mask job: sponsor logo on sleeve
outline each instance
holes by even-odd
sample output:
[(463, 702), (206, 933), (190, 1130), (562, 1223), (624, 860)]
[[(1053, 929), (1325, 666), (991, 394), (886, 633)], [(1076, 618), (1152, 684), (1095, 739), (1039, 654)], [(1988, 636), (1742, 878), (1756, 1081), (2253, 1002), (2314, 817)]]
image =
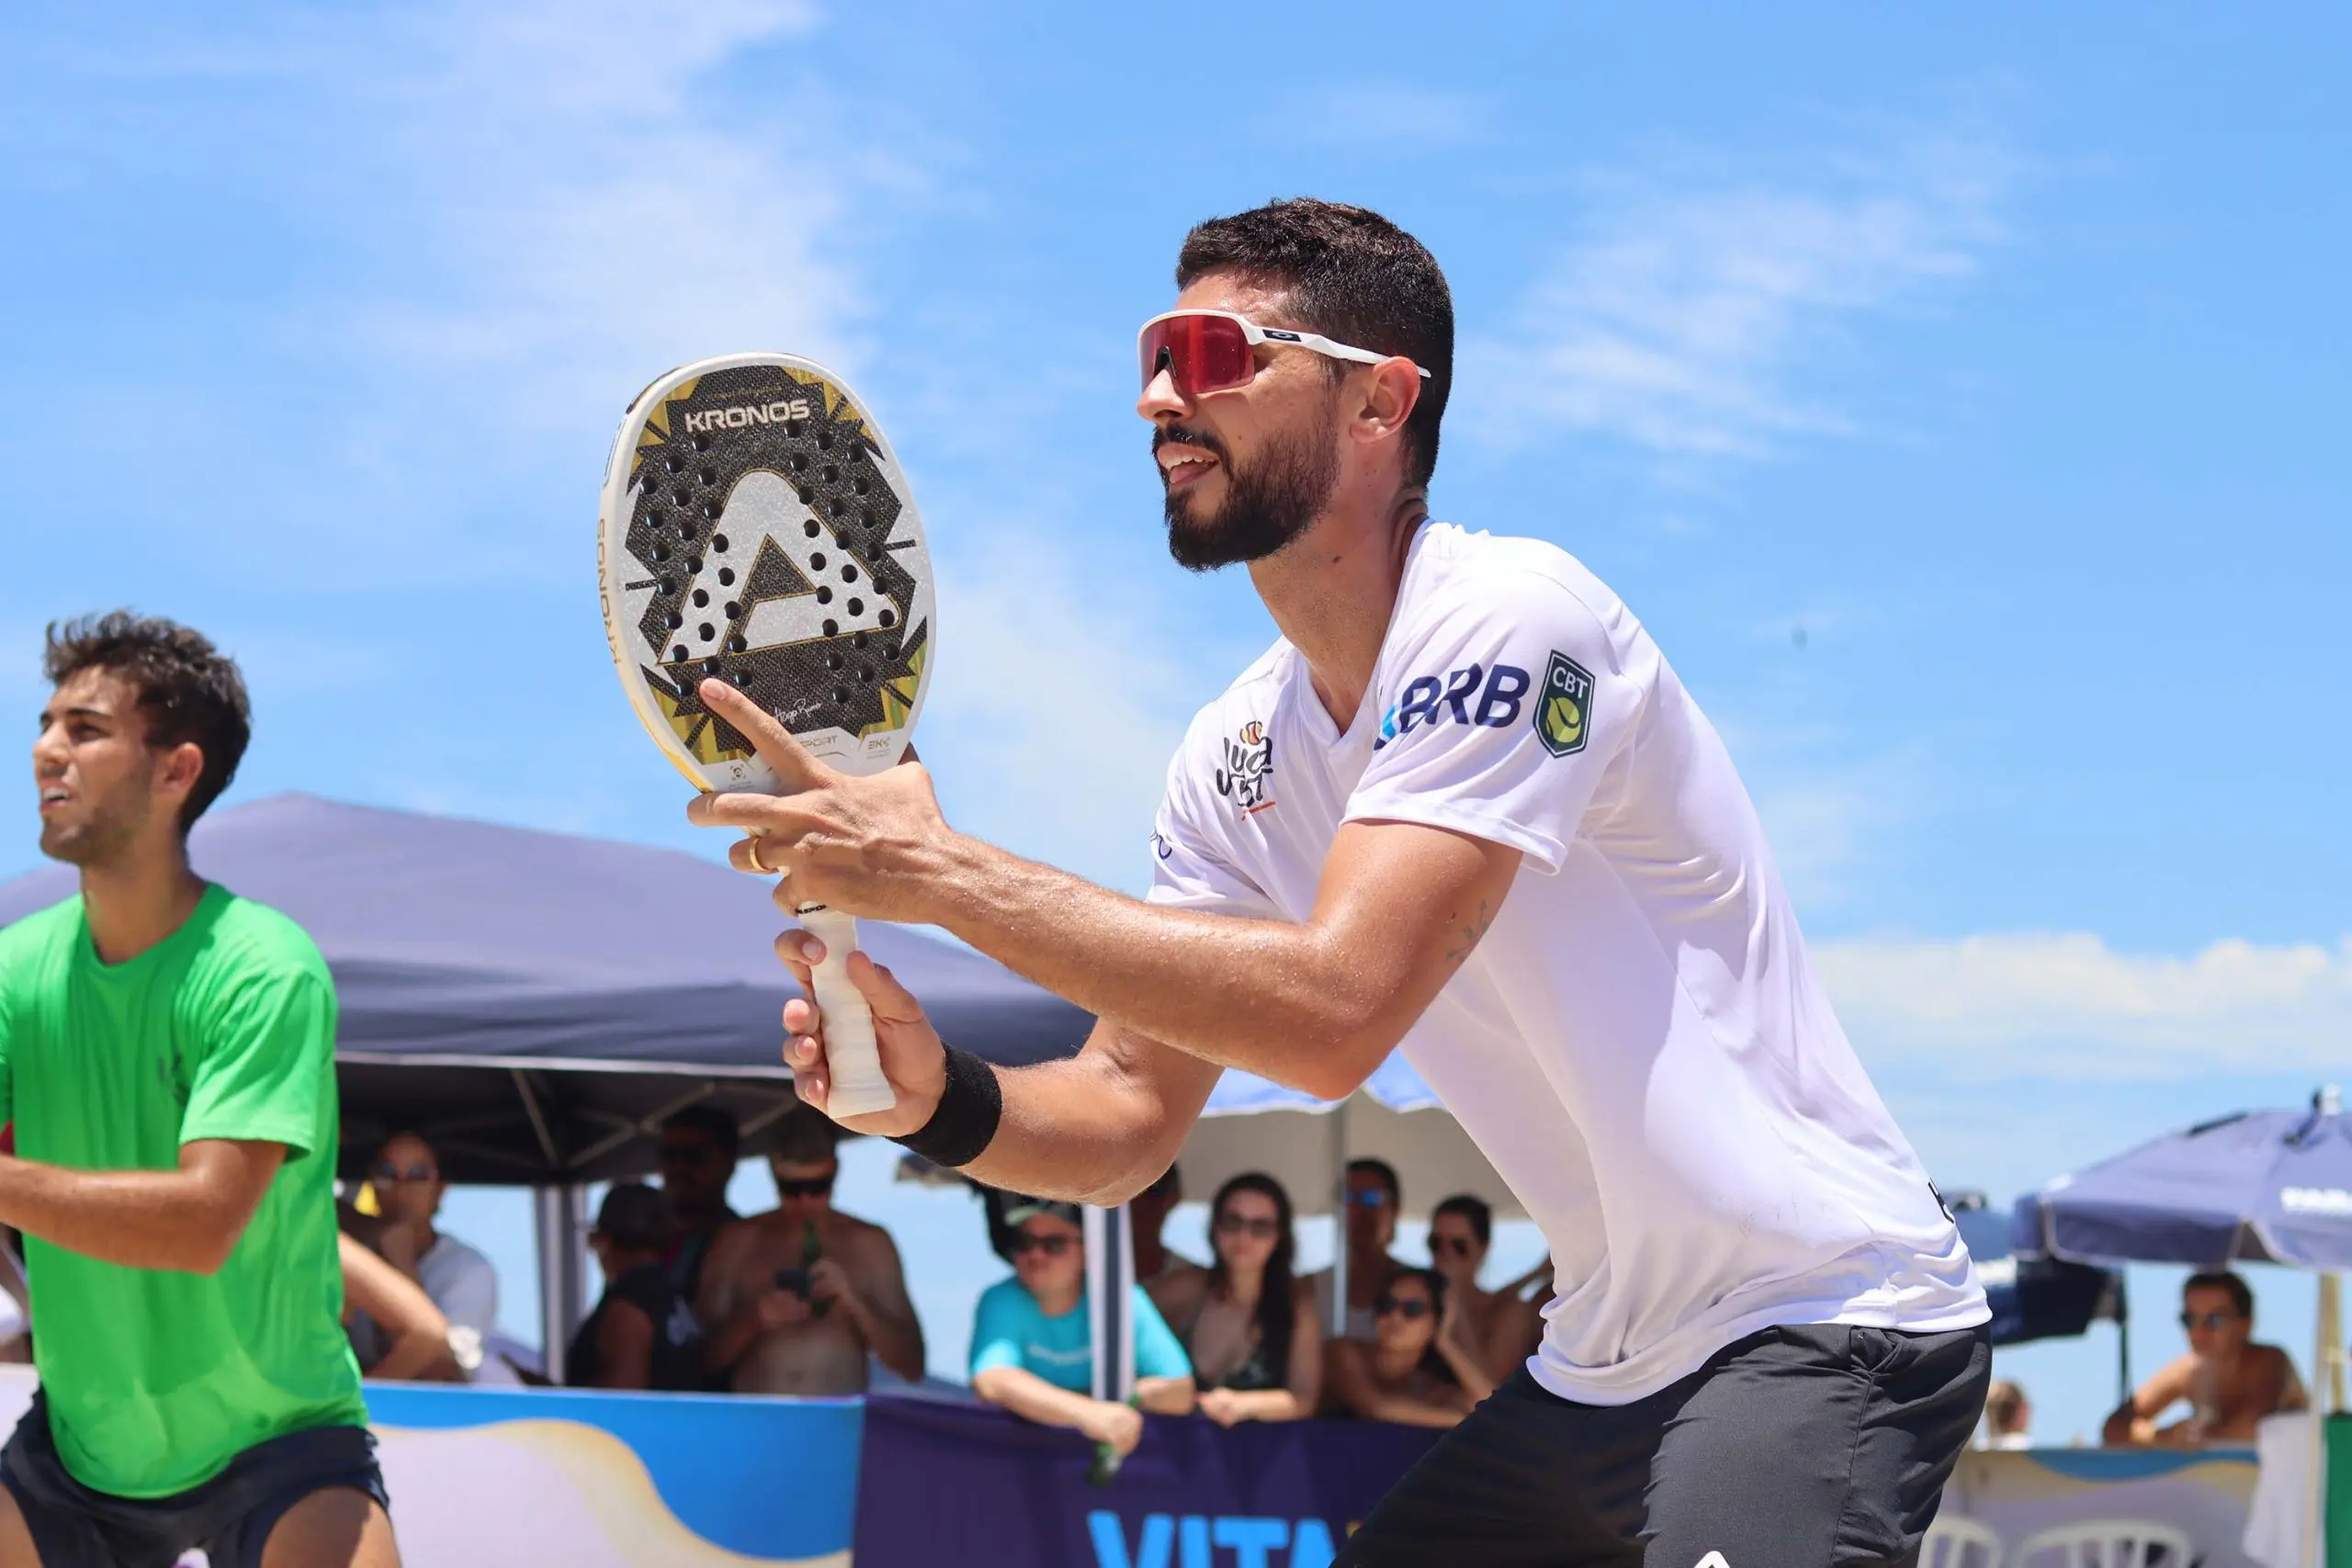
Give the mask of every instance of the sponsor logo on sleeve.
[(1216, 788), (1246, 815), (1272, 807), (1275, 803), (1269, 793), (1273, 774), (1272, 738), (1263, 722), (1252, 720), (1240, 727), (1233, 739), (1222, 740), (1223, 764), (1215, 773)]
[(1556, 649), (1551, 653), (1545, 672), (1543, 692), (1534, 710), (1533, 726), (1539, 741), (1552, 756), (1564, 757), (1582, 751), (1587, 745), (1594, 682), (1589, 671)]
[(1375, 752), (1418, 728), (1448, 724), (1504, 729), (1518, 722), (1532, 682), (1526, 671), (1509, 664), (1473, 664), (1441, 674), (1416, 677), (1408, 683), (1397, 702), (1385, 715), (1374, 745)]

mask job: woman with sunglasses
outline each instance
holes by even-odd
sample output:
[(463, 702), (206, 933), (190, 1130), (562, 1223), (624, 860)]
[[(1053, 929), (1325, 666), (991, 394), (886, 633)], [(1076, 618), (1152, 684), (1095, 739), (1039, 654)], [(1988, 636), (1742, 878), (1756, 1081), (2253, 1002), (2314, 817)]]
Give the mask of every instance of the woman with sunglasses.
[(1398, 1273), (1374, 1303), (1375, 1327), (1373, 1341), (1336, 1340), (1329, 1346), (1329, 1405), (1333, 1414), (1432, 1427), (1453, 1427), (1495, 1387), (1469, 1341), (1458, 1300), (1450, 1306), (1447, 1280), (1435, 1270), (1407, 1269)]
[(1169, 1277), (1153, 1294), (1193, 1362), (1201, 1412), (1224, 1427), (1249, 1420), (1286, 1421), (1312, 1415), (1319, 1394), (1322, 1338), (1310, 1300), (1294, 1280), (1295, 1237), (1292, 1203), (1281, 1183), (1261, 1172), (1233, 1177), (1218, 1190), (1211, 1207), (1212, 1265)]
[(1526, 1304), (1506, 1292), (1487, 1292), (1476, 1283), (1491, 1246), (1492, 1209), (1485, 1201), (1470, 1194), (1458, 1194), (1441, 1201), (1431, 1213), (1429, 1239), (1433, 1269), (1445, 1280), (1449, 1302), (1454, 1303), (1464, 1327), (1464, 1336), (1492, 1380), (1498, 1382), (1516, 1370), (1529, 1353)]

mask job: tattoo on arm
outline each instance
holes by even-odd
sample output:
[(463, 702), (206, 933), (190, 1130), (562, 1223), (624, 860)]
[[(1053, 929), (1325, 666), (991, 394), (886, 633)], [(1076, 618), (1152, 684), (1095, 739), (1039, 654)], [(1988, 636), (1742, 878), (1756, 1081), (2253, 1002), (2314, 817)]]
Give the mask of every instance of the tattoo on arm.
[(1482, 897), (1475, 921), (1464, 922), (1459, 929), (1459, 942), (1447, 949), (1444, 955), (1448, 963), (1457, 966), (1465, 960), (1490, 927), (1492, 917), (1489, 901)]

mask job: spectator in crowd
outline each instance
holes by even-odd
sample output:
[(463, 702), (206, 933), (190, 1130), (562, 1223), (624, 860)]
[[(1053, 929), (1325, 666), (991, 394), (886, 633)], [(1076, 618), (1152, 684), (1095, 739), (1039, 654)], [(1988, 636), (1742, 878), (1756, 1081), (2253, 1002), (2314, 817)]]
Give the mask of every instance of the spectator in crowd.
[(1185, 1354), (1148, 1295), (1139, 1285), (1133, 1288), (1132, 1312), (1136, 1394), (1134, 1405), (1091, 1396), (1092, 1354), (1082, 1224), (1075, 1204), (1037, 1201), (1015, 1204), (1006, 1213), (1014, 1274), (984, 1291), (977, 1306), (971, 1344), (970, 1383), (978, 1397), (1039, 1424), (1074, 1428), (1123, 1457), (1134, 1450), (1143, 1433), (1141, 1412), (1182, 1415), (1194, 1405), (1194, 1383)]
[(679, 1292), (665, 1262), (675, 1230), (666, 1193), (639, 1182), (622, 1182), (607, 1190), (589, 1240), (607, 1284), (595, 1308), (577, 1330), (566, 1355), (565, 1380), (574, 1387), (693, 1391), (703, 1388), (699, 1329), (692, 1311)]
[(869, 1383), (869, 1354), (903, 1380), (920, 1381), (925, 1358), (922, 1331), (907, 1293), (899, 1253), (885, 1229), (834, 1210), (831, 1198), (839, 1169), (833, 1125), (805, 1107), (781, 1118), (771, 1134), (767, 1154), (779, 1201), (775, 1210), (728, 1224), (711, 1246), (695, 1310), (704, 1331), (703, 1365), (707, 1372), (727, 1375), (737, 1393), (842, 1396), (863, 1392)]
[[(1345, 1222), (1348, 1304), (1345, 1337), (1367, 1341), (1375, 1337), (1374, 1303), (1385, 1294), (1391, 1280), (1408, 1267), (1389, 1256), (1401, 1210), (1401, 1186), (1395, 1168), (1377, 1158), (1358, 1158), (1349, 1161), (1345, 1174)], [(1331, 1323), (1332, 1272), (1327, 1269), (1308, 1277), (1318, 1324)]]
[(30, 1343), (29, 1288), (21, 1259), (21, 1241), (15, 1230), (0, 1225), (0, 1363), (28, 1363), (32, 1359)]
[(1987, 1392), (1984, 1416), (1985, 1448), (1996, 1450), (2023, 1450), (2032, 1447), (2030, 1432), (2031, 1406), (2020, 1384), (2007, 1379), (1994, 1382)]
[(1541, 1336), (1540, 1308), (1532, 1310), (1508, 1292), (1486, 1292), (1476, 1282), (1492, 1244), (1492, 1206), (1471, 1194), (1457, 1194), (1440, 1202), (1431, 1213), (1429, 1243), (1434, 1270), (1446, 1279), (1449, 1301), (1456, 1303), (1465, 1325), (1465, 1334), (1491, 1380), (1498, 1383), (1524, 1360), (1532, 1339)]
[(1224, 1427), (1246, 1420), (1294, 1420), (1314, 1415), (1321, 1382), (1322, 1337), (1310, 1294), (1295, 1281), (1294, 1213), (1286, 1190), (1270, 1176), (1253, 1172), (1235, 1176), (1222, 1186), (1211, 1205), (1212, 1265), (1164, 1276), (1149, 1292), (1188, 1355), (1194, 1374), (1200, 1411)]
[[(2308, 1400), (2290, 1359), (2278, 1347), (2253, 1343), (2254, 1304), (2249, 1286), (2233, 1271), (2192, 1274), (2184, 1284), (2182, 1323), (2189, 1339), (2189, 1351), (2160, 1370), (2108, 1418), (2101, 1436), (2107, 1444), (2196, 1448), (2213, 1443), (2251, 1443), (2259, 1421), (2269, 1415), (2305, 1408)], [(2182, 1401), (2190, 1404), (2190, 1415), (2167, 1427), (2155, 1425), (2165, 1413)]]
[(1148, 1288), (1161, 1280), (1196, 1268), (1166, 1248), (1161, 1235), (1169, 1213), (1182, 1201), (1182, 1186), (1180, 1169), (1172, 1164), (1160, 1177), (1128, 1202), (1136, 1280)]
[[(382, 1223), (371, 1241), (374, 1250), (420, 1286), (452, 1325), (454, 1351), (470, 1381), (514, 1381), (503, 1361), (482, 1353), (498, 1318), (498, 1286), (494, 1269), (485, 1256), (459, 1239), (437, 1231), (435, 1224), (447, 1189), (436, 1151), (424, 1136), (409, 1131), (393, 1135), (382, 1145), (368, 1173)], [(380, 1358), (388, 1348), (376, 1338), (380, 1327), (364, 1312), (355, 1320), (353, 1337), (365, 1365)]]
[(658, 1146), (662, 1190), (667, 1195), (673, 1228), (664, 1262), (682, 1298), (690, 1303), (697, 1299), (704, 1264), (718, 1233), (727, 1224), (741, 1218), (727, 1202), (727, 1190), (740, 1159), (741, 1134), (736, 1117), (722, 1107), (699, 1103), (682, 1109), (664, 1121)]
[(347, 1329), (362, 1313), (373, 1326), (381, 1353), (362, 1359), (363, 1373), (369, 1379), (457, 1382), (466, 1380), (452, 1346), (450, 1323), (420, 1285), (345, 1230), (337, 1235), (345, 1297), (344, 1320)]
[(1492, 1390), (1493, 1384), (1468, 1342), (1461, 1310), (1449, 1304), (1446, 1280), (1434, 1270), (1404, 1269), (1396, 1272), (1374, 1305), (1377, 1333), (1370, 1342), (1347, 1339), (1333, 1342), (1328, 1348), (1327, 1404), (1333, 1414), (1433, 1427), (1453, 1427)]

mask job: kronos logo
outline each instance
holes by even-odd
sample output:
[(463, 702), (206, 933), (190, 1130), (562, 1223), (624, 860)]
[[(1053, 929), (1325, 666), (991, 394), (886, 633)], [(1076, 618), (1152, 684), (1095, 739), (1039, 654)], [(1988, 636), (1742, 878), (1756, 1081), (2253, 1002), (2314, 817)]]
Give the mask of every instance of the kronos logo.
[(684, 428), (687, 434), (704, 433), (725, 428), (743, 428), (752, 424), (767, 424), (810, 418), (810, 408), (806, 399), (777, 400), (765, 405), (753, 404), (690, 412), (684, 416)]

